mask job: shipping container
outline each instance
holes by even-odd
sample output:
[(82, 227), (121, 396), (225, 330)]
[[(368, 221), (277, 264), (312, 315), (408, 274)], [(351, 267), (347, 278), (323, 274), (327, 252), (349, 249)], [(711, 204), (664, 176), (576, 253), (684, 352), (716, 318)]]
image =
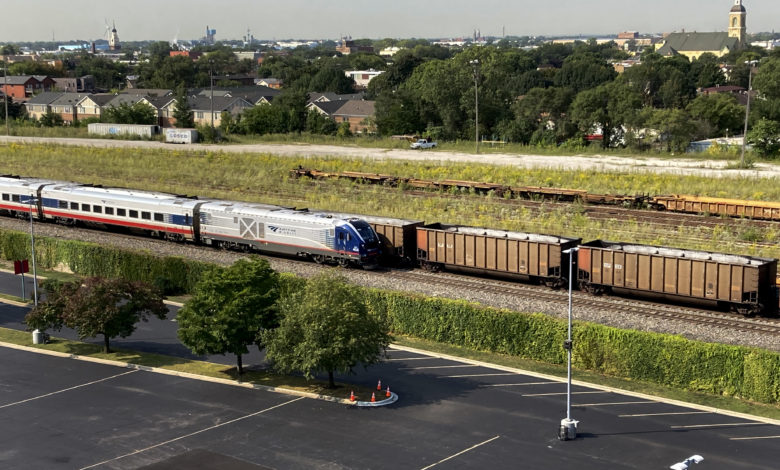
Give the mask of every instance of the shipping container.
[(657, 196), (652, 198), (651, 205), (658, 209), (688, 213), (722, 215), (732, 217), (744, 217), (765, 220), (780, 220), (780, 203), (776, 202), (739, 200), (718, 198), (702, 197), (686, 195), (673, 195), (671, 196)]
[(594, 292), (602, 291), (614, 288), (645, 292), (666, 297), (697, 299), (728, 306), (733, 310), (745, 314), (773, 314), (776, 306), (774, 285), (777, 273), (777, 260), (773, 259), (642, 245), (598, 240), (581, 245), (578, 254), (578, 281), (584, 289)]
[(110, 123), (92, 123), (88, 125), (88, 133), (91, 135), (122, 135), (137, 136), (147, 138), (151, 138), (159, 133), (159, 127), (155, 125), (116, 124)]
[(562, 252), (578, 245), (582, 239), (561, 237), (550, 235), (504, 231), (453, 225), (446, 225), (437, 223), (417, 228), (417, 258), (422, 267), (434, 270), (445, 268), (465, 269), (471, 271), (520, 276), (530, 280), (541, 281), (550, 286), (558, 286), (565, 285), (569, 272), (569, 255)]
[(198, 133), (196, 129), (165, 128), (165, 140), (167, 143), (171, 143), (190, 144), (198, 142)]

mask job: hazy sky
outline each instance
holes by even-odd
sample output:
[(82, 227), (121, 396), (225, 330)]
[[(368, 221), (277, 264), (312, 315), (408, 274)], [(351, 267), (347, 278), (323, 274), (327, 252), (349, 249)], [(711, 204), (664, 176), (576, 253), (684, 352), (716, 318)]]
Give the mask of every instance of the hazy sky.
[[(728, 13), (735, 0), (377, 0), (289, 0), (273, 1), (251, 0), (1, 0), (0, 41), (20, 41), (84, 39), (89, 40), (105, 38), (106, 23), (115, 22), (121, 40), (164, 40), (201, 38), (205, 33), (206, 25), (217, 30), (216, 39), (240, 39), (249, 27), (256, 39), (335, 39), (347, 34), (355, 38), (446, 38), (469, 37), (476, 28), (484, 35), (500, 36), (503, 30), (508, 35), (542, 35), (611, 34), (627, 30), (649, 33), (677, 31), (723, 31), (727, 29)], [(780, 30), (780, 0), (746, 0), (748, 32)]]

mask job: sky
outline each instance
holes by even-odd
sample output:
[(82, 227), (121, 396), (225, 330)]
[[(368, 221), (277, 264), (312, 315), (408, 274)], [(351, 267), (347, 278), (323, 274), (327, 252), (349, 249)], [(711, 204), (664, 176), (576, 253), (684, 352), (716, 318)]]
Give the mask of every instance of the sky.
[[(207, 25), (217, 31), (216, 39), (242, 39), (248, 28), (256, 39), (337, 39), (347, 34), (355, 38), (449, 38), (470, 37), (476, 29), (486, 36), (543, 36), (616, 34), (621, 31), (638, 31), (642, 33), (659, 33), (677, 31), (725, 31), (734, 0), (370, 0), (121, 0), (2, 0), (0, 23), (0, 42), (88, 40), (106, 39), (106, 25), (115, 23), (120, 41), (194, 39), (204, 36)], [(748, 33), (780, 30), (780, 0), (745, 0)]]

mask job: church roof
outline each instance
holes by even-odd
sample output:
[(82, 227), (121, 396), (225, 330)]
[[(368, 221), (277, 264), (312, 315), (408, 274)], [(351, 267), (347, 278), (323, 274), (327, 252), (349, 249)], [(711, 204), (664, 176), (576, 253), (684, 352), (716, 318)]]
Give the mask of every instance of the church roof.
[(746, 10), (744, 6), (740, 3), (741, 4), (736, 4), (732, 7), (730, 11), (733, 12), (746, 12)]
[(668, 52), (705, 51), (719, 52), (724, 49), (735, 50), (739, 44), (739, 39), (734, 37), (729, 37), (728, 33), (724, 32), (710, 32), (700, 33), (695, 32), (691, 33), (671, 33), (665, 40), (664, 45), (656, 51), (662, 55), (669, 55)]

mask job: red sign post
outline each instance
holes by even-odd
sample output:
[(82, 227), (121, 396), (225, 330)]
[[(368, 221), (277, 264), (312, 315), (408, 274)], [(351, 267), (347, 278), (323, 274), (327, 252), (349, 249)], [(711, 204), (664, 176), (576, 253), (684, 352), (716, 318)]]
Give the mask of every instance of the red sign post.
[(15, 274), (22, 274), (22, 275), (27, 272), (29, 272), (29, 268), (28, 261), (27, 259), (23, 260), (15, 260), (14, 263), (14, 268)]

